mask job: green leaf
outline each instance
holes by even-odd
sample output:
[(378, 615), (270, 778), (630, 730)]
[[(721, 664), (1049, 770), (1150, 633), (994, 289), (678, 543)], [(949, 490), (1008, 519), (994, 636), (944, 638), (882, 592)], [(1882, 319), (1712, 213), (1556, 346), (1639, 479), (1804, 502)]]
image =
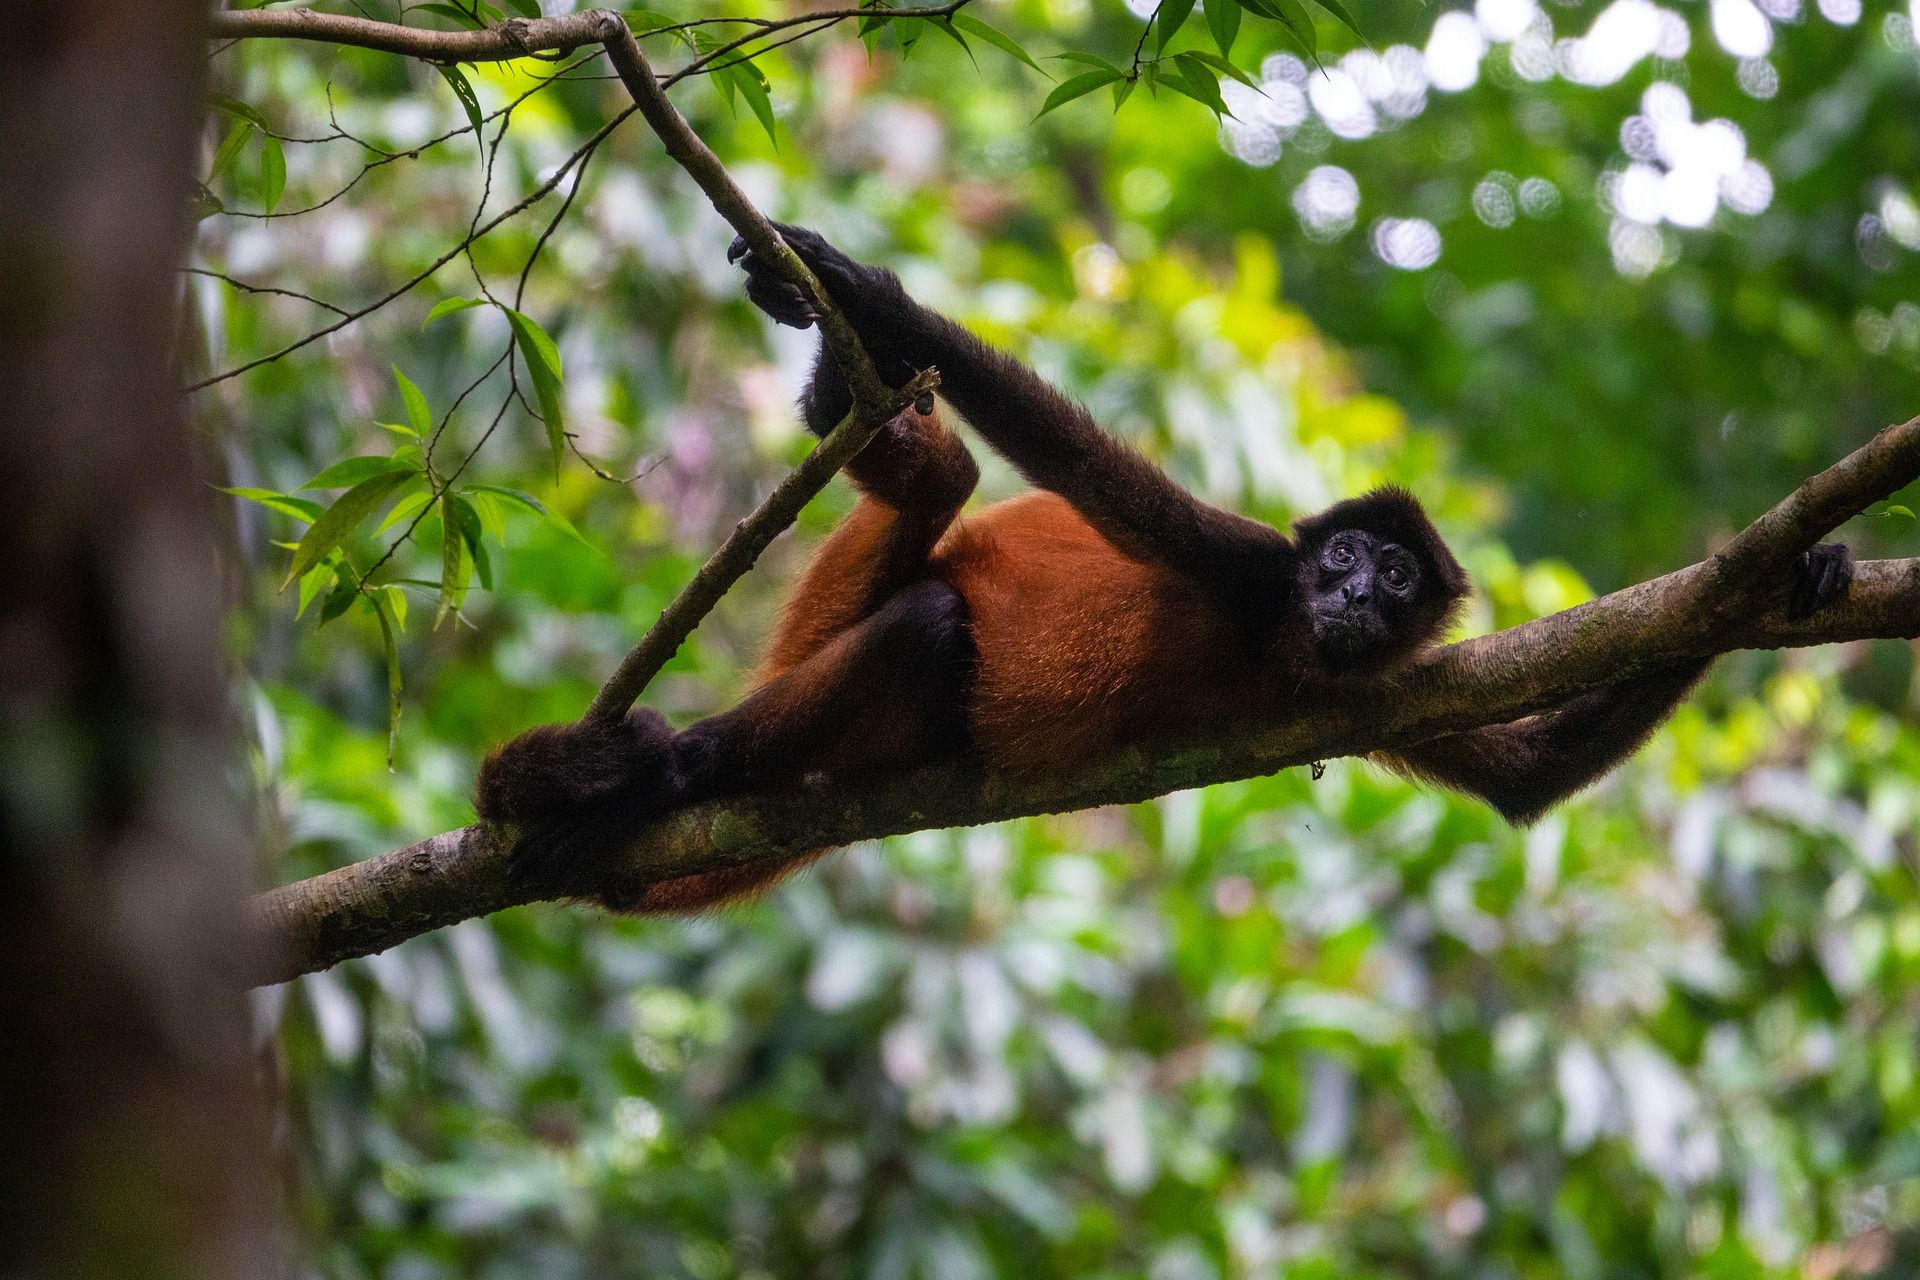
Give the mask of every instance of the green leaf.
[[(681, 22), (683, 18), (652, 10), (636, 9), (625, 11), (622, 16), (637, 35), (644, 35), (666, 27), (675, 26)], [(694, 48), (699, 48), (692, 38), (692, 30), (683, 29), (669, 32), (670, 39)]]
[(391, 366), (407, 412), (408, 420), (416, 435), (423, 436), (429, 433), (433, 426), (431, 414), (426, 398), (417, 386), (396, 365)]
[(1036, 119), (1065, 104), (1125, 77), (1116, 70), (1098, 70), (1073, 77), (1055, 87), (1046, 100)]
[(301, 539), (286, 580), (290, 584), (340, 545), (360, 522), (375, 511), (396, 490), (418, 474), (412, 471), (393, 470), (374, 475), (351, 488), (320, 514)]
[(296, 620), (302, 617), (321, 587), (332, 578), (331, 566), (325, 563), (303, 575), (300, 581), (298, 606), (296, 612)]
[(543, 518), (545, 522), (574, 540), (598, 553), (600, 549), (592, 543), (565, 517), (547, 506), (531, 495), (519, 490), (493, 485), (475, 485), (472, 490), (497, 496), (520, 504)]
[(221, 176), (232, 164), (257, 127), (252, 122), (242, 120), (231, 127), (216, 151), (206, 181), (211, 183)]
[(402, 682), (396, 636), (396, 627), (388, 612), (383, 593), (373, 593), (366, 597), (381, 628), (388, 684), (388, 737), (387, 758), (388, 768), (392, 769), (402, 704)]
[(466, 594), (470, 563), (466, 550), (467, 543), (458, 525), (458, 518), (449, 510), (448, 499), (444, 494), (441, 503), (442, 543), (442, 572), (439, 587), (439, 599), (434, 624), (436, 629), (449, 613), (459, 608)]
[(1163, 51), (1174, 36), (1186, 22), (1194, 7), (1195, 0), (1162, 0), (1154, 15), (1158, 25), (1157, 47)]
[(1339, 21), (1355, 34), (1363, 43), (1367, 43), (1367, 38), (1354, 17), (1339, 0), (1315, 0), (1318, 4), (1329, 12)]
[(246, 487), (230, 488), (222, 487), (219, 491), (253, 502), (311, 524), (321, 516), (322, 510), (319, 504), (267, 489)]
[(502, 486), (487, 484), (479, 484), (471, 487), (472, 492), (484, 493), (508, 500), (524, 507), (536, 514), (546, 516), (551, 514), (548, 507), (533, 495), (520, 490)]
[(1915, 513), (1907, 506), (1899, 504), (1889, 504), (1885, 511), (1886, 515), (1903, 517), (1911, 520), (1915, 518)]
[(262, 134), (261, 171), (264, 211), (270, 214), (275, 210), (285, 189), (286, 175), (284, 151), (279, 140), (271, 136)]
[(254, 107), (228, 95), (220, 94), (210, 94), (207, 99), (208, 106), (236, 120), (249, 122), (264, 130), (269, 126), (264, 115)]
[(1105, 58), (1089, 52), (1074, 50), (1051, 56), (1056, 60), (1069, 61), (1091, 66), (1111, 72), (1118, 76), (1127, 74), (1119, 67)]
[(564, 414), (564, 383), (560, 357), (554, 342), (536, 322), (517, 310), (504, 307), (515, 337), (516, 346), (526, 361), (545, 423), (556, 476), (566, 449)]
[(382, 455), (363, 455), (347, 458), (328, 467), (300, 487), (302, 490), (351, 488), (377, 475), (390, 471), (412, 472), (413, 467), (397, 463), (393, 458)]
[[(465, 75), (457, 66), (440, 66), (439, 70), (454, 92), (467, 116), (477, 139), (482, 135), (482, 112), (475, 92)], [(451, 8), (451, 6), (428, 5), (429, 9)]]
[(541, 7), (536, 0), (505, 0), (508, 6), (521, 16), (530, 19), (538, 19), (543, 17)]
[(397, 502), (378, 526), (373, 531), (376, 536), (409, 519), (435, 499), (433, 491), (424, 489), (407, 495)]
[(978, 63), (970, 46), (963, 35), (952, 25), (950, 18), (944, 17), (932, 20), (932, 26), (959, 45), (966, 53), (977, 69)]
[(484, 540), (481, 516), (467, 499), (456, 494), (449, 494), (446, 500), (456, 518), (461, 536), (465, 539), (474, 564), (475, 570), (483, 588), (492, 590), (492, 578), (490, 562)]
[(968, 12), (962, 11), (952, 15), (950, 22), (958, 30), (974, 36), (990, 44), (1022, 62), (1034, 70), (1046, 74), (1035, 60), (1014, 40)]
[(474, 15), (451, 4), (445, 3), (426, 3), (415, 7), (416, 11), (433, 13), (450, 19), (469, 29), (484, 30), (487, 25)]
[(1241, 21), (1241, 8), (1239, 0), (1208, 0), (1204, 12), (1216, 45), (1223, 56), (1230, 55)]
[[(1175, 56), (1176, 64), (1185, 82), (1185, 86), (1193, 91), (1191, 95), (1209, 107), (1217, 116), (1227, 113), (1219, 88), (1217, 75), (1212, 69), (1191, 53), (1184, 52)], [(1169, 80), (1168, 84), (1176, 89), (1180, 87), (1176, 82)]]
[(404, 632), (409, 605), (409, 601), (403, 589), (395, 584), (386, 584), (374, 590), (384, 599), (397, 629)]
[(724, 73), (732, 78), (739, 91), (777, 150), (779, 143), (776, 124), (765, 77), (752, 63), (742, 62), (726, 69)]
[(1317, 36), (1312, 21), (1298, 0), (1241, 0), (1242, 7), (1281, 23), (1286, 32), (1307, 54), (1309, 58), (1317, 58)]
[(1184, 58), (1189, 57), (1196, 59), (1219, 72), (1230, 76), (1246, 86), (1259, 90), (1261, 86), (1252, 76), (1223, 57), (1201, 50), (1191, 50), (1177, 56)]
[(1137, 86), (1137, 81), (1124, 79), (1114, 84), (1113, 89), (1114, 108), (1116, 112), (1132, 94)]
[(1220, 95), (1217, 82), (1210, 70), (1176, 60), (1174, 67), (1178, 74), (1160, 76), (1159, 84), (1204, 105), (1217, 116), (1225, 113), (1225, 107)]
[(434, 305), (422, 323), (422, 330), (443, 316), (488, 305), (484, 300), (457, 296), (443, 299)]
[(341, 616), (359, 594), (358, 585), (342, 564), (335, 563), (330, 566), (335, 580), (335, 585), (322, 606), (318, 625), (323, 626)]

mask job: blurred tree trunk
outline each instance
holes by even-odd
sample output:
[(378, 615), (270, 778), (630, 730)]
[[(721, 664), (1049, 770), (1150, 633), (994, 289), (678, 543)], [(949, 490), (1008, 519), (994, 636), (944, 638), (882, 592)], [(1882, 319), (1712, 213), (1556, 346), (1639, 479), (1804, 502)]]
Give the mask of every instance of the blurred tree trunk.
[(9, 10), (12, 34), (0, 52), (0, 517), (0, 1133), (0, 1275), (15, 1276), (263, 1276), (275, 1271), (258, 1108), (248, 1062), (244, 998), (227, 975), (246, 867), (226, 724), (218, 587), (204, 486), (196, 482), (170, 360), (178, 265), (186, 242), (203, 60), (201, 5), (193, 0), (30, 0)]

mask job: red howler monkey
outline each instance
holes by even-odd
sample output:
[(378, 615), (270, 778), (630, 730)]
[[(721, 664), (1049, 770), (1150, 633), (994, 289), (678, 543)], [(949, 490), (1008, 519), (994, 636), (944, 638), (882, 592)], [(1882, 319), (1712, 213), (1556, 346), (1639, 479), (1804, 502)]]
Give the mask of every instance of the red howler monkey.
[[(893, 386), (934, 365), (943, 397), (1039, 490), (958, 518), (978, 478), (974, 461), (927, 400), (892, 419), (847, 468), (861, 500), (825, 542), (786, 603), (749, 695), (738, 706), (677, 732), (644, 707), (617, 723), (543, 726), (516, 737), (486, 760), (476, 791), (481, 816), (521, 827), (512, 872), (547, 894), (592, 897), (622, 910), (694, 911), (758, 889), (817, 855), (687, 876), (625, 893), (598, 869), (629, 832), (667, 809), (814, 771), (851, 776), (973, 751), (995, 768), (1027, 773), (1063, 769), (1126, 744), (1189, 738), (1254, 708), (1317, 697), (1343, 677), (1382, 673), (1437, 641), (1468, 589), (1464, 573), (1410, 493), (1383, 487), (1296, 522), (1292, 535), (1198, 501), (1028, 368), (909, 298), (891, 272), (856, 263), (809, 230), (781, 226), (782, 235), (819, 278)], [(1381, 758), (1389, 766), (1482, 798), (1511, 820), (1526, 823), (1631, 755), (1705, 671), (1705, 659), (1622, 680), (1525, 719), (1448, 736)], [(728, 255), (745, 269), (747, 296), (778, 322), (806, 329), (818, 318), (803, 293), (737, 241)], [(1843, 591), (1852, 577), (1847, 548), (1823, 545), (1801, 562), (1791, 606), (1808, 613)], [(808, 430), (823, 436), (851, 406), (847, 383), (823, 345), (800, 405)]]

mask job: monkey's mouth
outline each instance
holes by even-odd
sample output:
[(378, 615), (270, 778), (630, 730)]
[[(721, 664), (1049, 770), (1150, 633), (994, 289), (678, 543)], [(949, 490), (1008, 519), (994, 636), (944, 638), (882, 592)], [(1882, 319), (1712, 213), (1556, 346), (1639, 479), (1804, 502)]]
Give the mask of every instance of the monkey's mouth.
[(1370, 610), (1316, 610), (1313, 620), (1313, 634), (1314, 644), (1322, 659), (1335, 666), (1351, 665), (1381, 653), (1389, 639), (1388, 628), (1380, 617)]

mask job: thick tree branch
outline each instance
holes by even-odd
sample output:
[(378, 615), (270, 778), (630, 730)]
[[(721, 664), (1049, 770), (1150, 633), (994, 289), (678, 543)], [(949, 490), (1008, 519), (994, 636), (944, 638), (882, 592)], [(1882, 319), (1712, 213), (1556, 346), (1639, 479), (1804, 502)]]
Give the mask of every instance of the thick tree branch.
[(535, 19), (511, 18), (483, 30), (454, 31), (405, 26), (361, 17), (323, 13), (307, 9), (279, 10), (249, 9), (211, 14), (207, 32), (212, 39), (289, 38), (352, 46), (444, 63), (506, 60), (544, 52), (564, 52), (603, 41), (602, 10)]
[[(215, 39), (282, 38), (337, 44), (396, 54), (442, 64), (507, 60), (541, 53), (566, 53), (589, 44), (606, 43), (605, 18), (625, 22), (608, 10), (595, 10), (538, 19), (510, 18), (483, 30), (452, 31), (407, 26), (372, 19), (302, 10), (253, 10), (218, 12), (209, 17), (208, 35)], [(703, 19), (648, 31), (648, 36), (711, 22), (739, 22), (753, 26), (753, 31), (713, 50), (673, 76), (677, 80), (749, 42), (795, 26), (855, 18), (890, 18), (935, 19), (952, 15), (969, 0), (954, 0), (946, 5), (924, 8), (853, 8), (813, 11), (782, 19), (736, 18)]]
[[(1777, 583), (1733, 596), (1717, 557), (1546, 618), (1443, 648), (1391, 680), (1390, 697), (1362, 684), (1342, 696), (1222, 727), (1209, 741), (1148, 752), (1132, 749), (1084, 770), (1031, 780), (992, 774), (967, 761), (924, 767), (867, 784), (815, 783), (692, 807), (659, 821), (622, 853), (620, 875), (635, 885), (904, 832), (1143, 800), (1169, 791), (1258, 776), (1312, 761), (1410, 746), (1438, 735), (1511, 720), (1647, 666), (1746, 648), (1784, 648), (1863, 639), (1920, 637), (1920, 558), (1861, 562), (1848, 595), (1809, 619), (1788, 619)], [(262, 944), (254, 980), (277, 981), (383, 949), (435, 928), (527, 901), (505, 878), (509, 830), (477, 824), (259, 896), (253, 908)], [(1814, 478), (1754, 526), (1769, 530), (1769, 558), (1790, 559), (1847, 514), (1911, 482), (1920, 471), (1920, 419), (1889, 429), (1838, 466)]]

